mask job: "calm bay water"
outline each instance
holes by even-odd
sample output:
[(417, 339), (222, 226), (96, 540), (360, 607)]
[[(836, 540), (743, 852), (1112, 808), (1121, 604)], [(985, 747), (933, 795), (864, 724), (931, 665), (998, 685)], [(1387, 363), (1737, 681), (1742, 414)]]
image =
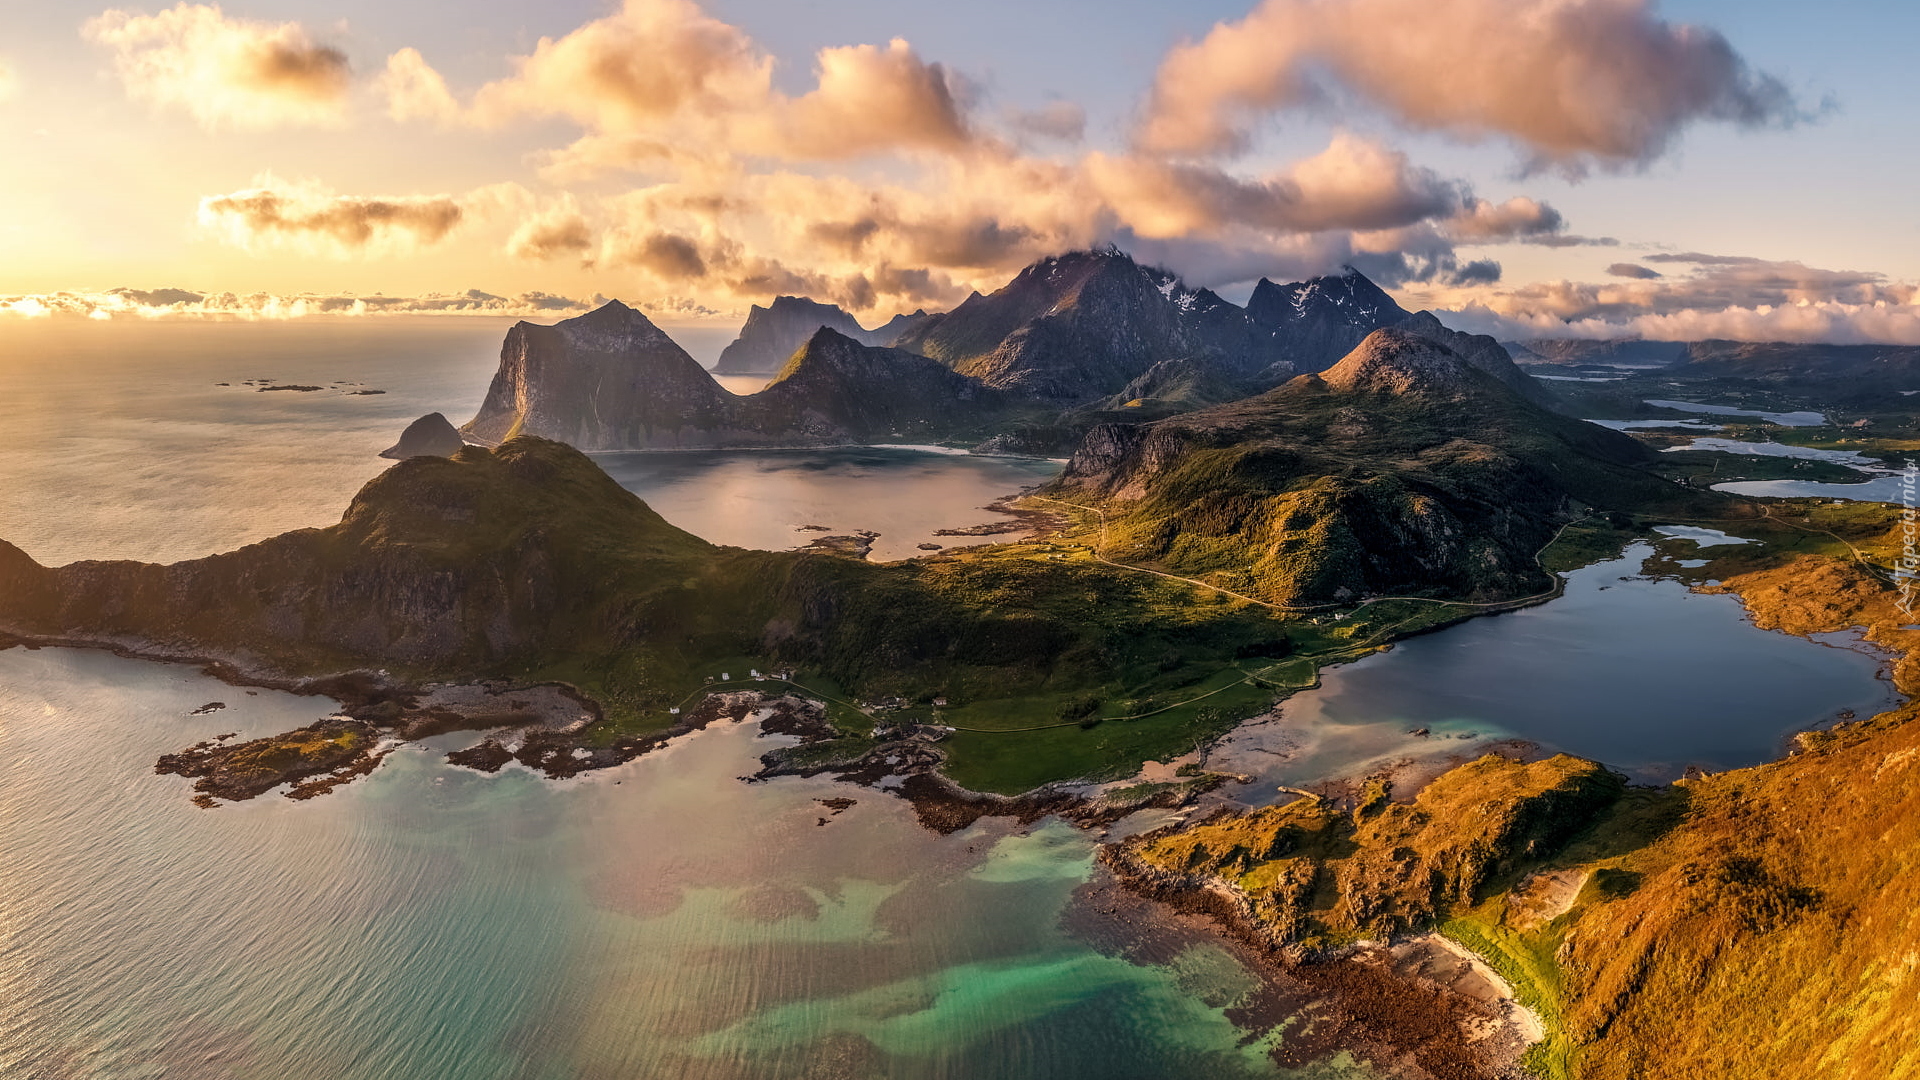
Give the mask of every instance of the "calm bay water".
[[(1544, 605), (1467, 621), (1442, 631), (1401, 641), (1385, 652), (1322, 673), (1323, 686), (1288, 699), (1278, 721), (1243, 728), (1227, 739), (1209, 762), (1294, 785), (1441, 749), (1452, 741), (1470, 756), (1488, 741), (1514, 738), (1602, 761), (1650, 783), (1678, 778), (1689, 764), (1715, 770), (1754, 764), (1780, 756), (1790, 733), (1836, 720), (1844, 710), (1868, 716), (1901, 700), (1879, 676), (1883, 661), (1870, 653), (1761, 630), (1750, 623), (1735, 596), (1694, 593), (1677, 581), (1645, 579), (1639, 571), (1652, 546), (1632, 544), (1623, 557), (1571, 573), (1564, 597)], [(1689, 543), (1675, 540), (1677, 552), (1691, 553)]]
[[(712, 730), (590, 779), (553, 783), (511, 769), (493, 778), (444, 765), (441, 746), (400, 750), (373, 776), (306, 804), (275, 797), (204, 812), (187, 803), (185, 781), (151, 773), (157, 755), (229, 730), (255, 736), (311, 722), (328, 703), (218, 685), (189, 670), (82, 651), (13, 649), (0, 663), (0, 1077), (416, 1080), (420, 1078), (1199, 1078), (1280, 1075), (1227, 1014), (1256, 984), (1228, 953), (1201, 942), (1152, 967), (1105, 957), (1061, 928), (1074, 891), (1094, 873), (1089, 839), (1055, 822), (1024, 831), (993, 821), (947, 839), (925, 832), (898, 799), (811, 779), (740, 784), (766, 746), (749, 726)], [(0, 464), (0, 534), (43, 560), (192, 557), (335, 519), (407, 420), (432, 409), (464, 421), (483, 395), (504, 323), (494, 320), (388, 320), (334, 324), (0, 324), (0, 382), (15, 440)], [(1884, 700), (1871, 657), (1754, 630), (1731, 599), (1638, 580), (1635, 560), (1582, 570), (1555, 604), (1464, 624), (1338, 670), (1274, 721), (1238, 732), (1219, 754), (1276, 783), (1308, 780), (1435, 748), (1405, 731), (1530, 738), (1659, 777), (1692, 762), (1717, 767), (1770, 757), (1787, 731)], [(861, 449), (776, 453), (603, 455), (602, 465), (681, 525), (719, 542), (792, 547), (795, 523), (881, 530), (883, 555), (939, 526), (993, 520), (979, 505), (1051, 472), (1047, 463)], [(342, 388), (305, 394), (213, 385), (256, 378)], [(819, 826), (821, 798), (850, 794), (859, 804)], [(211, 699), (234, 707), (206, 717), (185, 714)]]
[(880, 532), (869, 557), (883, 562), (923, 555), (918, 544), (964, 545), (991, 542), (991, 538), (937, 536), (934, 530), (1009, 520), (982, 507), (1000, 497), (1058, 475), (1060, 464), (1042, 459), (991, 457), (891, 448), (840, 448), (823, 450), (657, 452), (595, 455), (601, 466), (670, 521), (708, 539), (740, 546), (773, 549), (791, 548), (823, 533), (796, 531), (796, 525), (822, 525), (839, 534), (862, 529)]
[(1903, 501), (1903, 479), (1899, 474), (1878, 476), (1856, 483), (1847, 483), (1795, 480), (1738, 481), (1714, 485), (1713, 490), (1754, 497), (1803, 498), (1820, 498), (1897, 503)]

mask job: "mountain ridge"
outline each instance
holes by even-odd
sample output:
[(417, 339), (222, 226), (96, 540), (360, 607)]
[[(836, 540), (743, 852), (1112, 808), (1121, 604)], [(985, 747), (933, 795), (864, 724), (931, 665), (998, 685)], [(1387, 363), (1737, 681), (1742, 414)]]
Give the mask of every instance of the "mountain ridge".
[(1090, 431), (1052, 490), (1103, 507), (1110, 557), (1216, 580), (1221, 586), (1286, 605), (1340, 602), (1372, 595), (1443, 595), (1456, 598), (1506, 598), (1538, 589), (1544, 577), (1534, 556), (1581, 507), (1684, 502), (1688, 494), (1642, 471), (1653, 453), (1627, 436), (1553, 413), (1446, 346), (1405, 329), (1375, 330), (1346, 357), (1323, 373), (1302, 375), (1264, 394), (1143, 424), (1104, 424)]

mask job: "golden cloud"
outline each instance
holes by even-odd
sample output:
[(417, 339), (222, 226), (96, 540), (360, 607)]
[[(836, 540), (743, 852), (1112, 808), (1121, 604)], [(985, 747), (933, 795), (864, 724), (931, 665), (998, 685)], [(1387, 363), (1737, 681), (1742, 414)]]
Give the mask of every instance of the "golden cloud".
[[(77, 317), (98, 320), (131, 318), (231, 319), (248, 321), (290, 319), (316, 316), (451, 315), (545, 318), (582, 313), (604, 302), (605, 298), (576, 299), (535, 291), (508, 297), (471, 289), (460, 292), (403, 296), (312, 293), (267, 293), (197, 292), (175, 288), (142, 289), (120, 288), (99, 292), (64, 292), (33, 294), (0, 295), (0, 315), (31, 318)], [(676, 314), (688, 314), (682, 301), (670, 306)]]
[(1607, 272), (1624, 280), (1600, 283), (1550, 281), (1515, 288), (1415, 291), (1423, 305), (1456, 312), (1477, 329), (1506, 336), (1643, 337), (1652, 340), (1824, 341), (1920, 344), (1920, 286), (1873, 273), (1815, 268), (1798, 262), (1696, 253), (1654, 254), (1641, 260), (1688, 268), (1686, 273), (1669, 277), (1635, 263), (1613, 264)]
[(466, 212), (460, 200), (449, 195), (369, 196), (338, 195), (314, 182), (285, 182), (268, 174), (257, 179), (254, 188), (202, 198), (197, 216), (202, 226), (233, 245), (250, 251), (289, 250), (344, 257), (362, 254), (382, 254), (439, 242), (460, 224)]
[(375, 82), (376, 88), (386, 97), (389, 117), (399, 122), (422, 120), (448, 124), (461, 118), (462, 110), (441, 75), (430, 67), (417, 49), (409, 47), (400, 50), (389, 57), (386, 68)]
[(1211, 155), (1245, 148), (1253, 121), (1276, 110), (1315, 105), (1346, 94), (1378, 108), (1411, 128), (1474, 138), (1497, 135), (1514, 139), (1536, 160), (1576, 172), (1592, 163), (1621, 167), (1659, 156), (1681, 128), (1694, 121), (1789, 122), (1800, 115), (1790, 93), (1776, 77), (1754, 73), (1723, 37), (1707, 27), (1671, 24), (1657, 17), (1649, 0), (1262, 0), (1244, 19), (1216, 25), (1203, 39), (1175, 48), (1160, 65), (1137, 140), (1148, 151)]
[(571, 168), (647, 165), (661, 158), (746, 155), (799, 160), (832, 160), (907, 149), (955, 150), (971, 142), (957, 81), (940, 64), (924, 62), (906, 41), (822, 48), (816, 56), (816, 88), (794, 98), (773, 88), (774, 59), (737, 28), (711, 17), (689, 0), (628, 0), (618, 11), (556, 39), (543, 37), (510, 77), (485, 84), (463, 109), (417, 50), (404, 49), (390, 57), (380, 84), (395, 119), (458, 120), (487, 127), (522, 117), (565, 116), (586, 129), (581, 142), (564, 156)]
[(551, 206), (534, 214), (522, 222), (508, 240), (506, 250), (514, 257), (538, 261), (567, 256), (592, 264), (590, 253), (595, 244), (594, 234), (574, 197), (570, 193)]
[(114, 8), (85, 23), (82, 32), (88, 39), (112, 49), (116, 70), (130, 96), (159, 107), (184, 109), (206, 128), (266, 128), (283, 125), (336, 125), (343, 122), (351, 85), (351, 72), (346, 56), (338, 49), (314, 42), (301, 25), (228, 18), (217, 5), (180, 4), (151, 17)]

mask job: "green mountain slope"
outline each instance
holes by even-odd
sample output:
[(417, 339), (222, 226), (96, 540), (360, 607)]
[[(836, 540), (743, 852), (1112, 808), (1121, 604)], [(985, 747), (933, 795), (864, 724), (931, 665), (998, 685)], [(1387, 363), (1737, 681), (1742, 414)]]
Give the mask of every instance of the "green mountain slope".
[(1694, 497), (1642, 470), (1651, 453), (1628, 437), (1549, 412), (1445, 346), (1410, 332), (1381, 329), (1321, 376), (1301, 376), (1266, 394), (1142, 425), (1107, 425), (1091, 431), (1052, 490), (1056, 497), (1099, 507), (1105, 517), (1104, 552), (1118, 561), (1147, 562), (1281, 604), (1317, 604), (1388, 594), (1499, 598), (1536, 592), (1546, 584), (1534, 557), (1561, 525), (1592, 508), (1611, 509), (1681, 504)]

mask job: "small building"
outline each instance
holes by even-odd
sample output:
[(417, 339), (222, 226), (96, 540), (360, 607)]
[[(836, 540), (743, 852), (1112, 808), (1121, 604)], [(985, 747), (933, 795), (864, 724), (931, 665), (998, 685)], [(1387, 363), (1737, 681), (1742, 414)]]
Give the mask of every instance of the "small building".
[(948, 704), (948, 699), (945, 697), (936, 697), (932, 699), (932, 705), (936, 707), (946, 707)]
[(678, 707), (673, 707), (669, 709), (670, 715), (678, 715), (681, 713), (681, 709)]
[(730, 673), (724, 672), (720, 674), (720, 679), (723, 681), (730, 681)]

